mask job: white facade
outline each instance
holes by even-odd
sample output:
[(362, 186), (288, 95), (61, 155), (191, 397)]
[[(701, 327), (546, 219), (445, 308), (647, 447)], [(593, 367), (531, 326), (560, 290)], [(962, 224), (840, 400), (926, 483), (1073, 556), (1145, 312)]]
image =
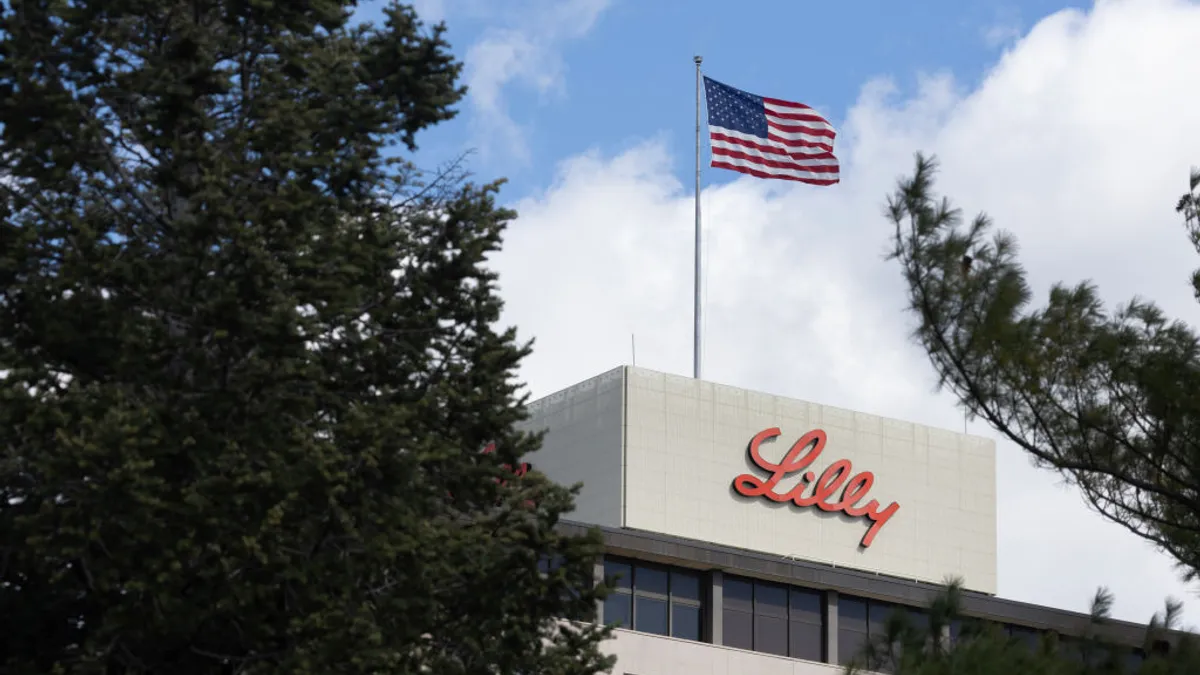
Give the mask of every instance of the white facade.
[[(963, 578), (965, 588), (993, 595), (996, 591), (995, 448), (990, 440), (816, 404), (630, 367), (621, 367), (530, 404), (529, 428), (547, 430), (543, 448), (528, 460), (558, 483), (585, 485), (571, 518), (580, 522), (650, 531), (744, 549), (853, 568), (906, 579), (942, 583), (949, 575)], [(778, 465), (796, 441), (815, 428), (825, 432), (826, 444), (816, 461), (781, 479), (770, 492), (810, 502), (819, 476), (834, 462), (846, 459), (851, 465), (838, 483), (845, 490), (862, 471), (874, 474), (869, 490), (850, 502), (848, 511), (877, 499), (876, 513), (896, 503), (895, 512), (883, 520), (868, 547), (860, 544), (874, 522), (867, 516), (741, 495), (734, 488), (735, 479), (745, 474), (765, 482), (773, 472), (753, 464), (747, 451), (752, 437), (771, 427), (779, 430), (778, 438), (760, 445), (761, 460)], [(842, 491), (830, 491), (825, 504), (838, 504)], [(823, 668), (789, 661), (788, 668)], [(791, 492), (809, 471), (806, 488)]]
[(603, 644), (604, 653), (617, 656), (617, 665), (613, 671), (614, 675), (699, 674), (714, 675), (839, 675), (845, 671), (843, 666), (794, 659), (688, 640), (683, 640), (626, 630), (616, 629), (613, 638)]

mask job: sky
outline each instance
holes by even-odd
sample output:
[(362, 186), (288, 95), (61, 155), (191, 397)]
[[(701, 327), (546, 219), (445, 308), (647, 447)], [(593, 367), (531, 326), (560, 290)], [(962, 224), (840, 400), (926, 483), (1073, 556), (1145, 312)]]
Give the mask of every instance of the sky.
[[(536, 397), (631, 361), (631, 336), (635, 336), (637, 366), (691, 374), (695, 54), (704, 56), (704, 74), (750, 92), (812, 104), (836, 125), (843, 183), (824, 189), (704, 168), (701, 195), (704, 218), (704, 378), (718, 382), (955, 430), (964, 429), (963, 415), (948, 395), (937, 391), (929, 360), (909, 339), (912, 327), (899, 268), (883, 258), (891, 234), (882, 209), (897, 180), (911, 172), (915, 151), (935, 154), (942, 164), (937, 187), (970, 215), (983, 210), (1016, 236), (1039, 303), (1052, 282), (1093, 279), (1112, 305), (1145, 296), (1194, 327), (1198, 321), (1189, 276), (1200, 263), (1174, 210), (1192, 165), (1200, 164), (1200, 3), (1192, 0), (1111, 0), (1095, 2), (928, 0), (919, 5), (881, 0), (831, 3), (743, 0), (735, 9), (717, 0), (424, 0), (414, 3), (424, 18), (444, 21), (470, 90), (457, 118), (419, 137), (418, 163), (430, 167), (468, 151), (476, 179), (508, 178), (502, 198), (519, 212), (494, 260), (506, 305), (503, 321), (536, 343), (520, 374)], [(1081, 496), (982, 423), (969, 423), (969, 432), (997, 439), (999, 594), (1003, 597), (1084, 612), (1098, 585), (1113, 590), (1117, 618), (1145, 622), (1169, 595), (1185, 601), (1185, 623), (1200, 626), (1200, 588), (1182, 585), (1169, 557), (1087, 509)], [(378, 14), (377, 2), (358, 10), (364, 20)]]

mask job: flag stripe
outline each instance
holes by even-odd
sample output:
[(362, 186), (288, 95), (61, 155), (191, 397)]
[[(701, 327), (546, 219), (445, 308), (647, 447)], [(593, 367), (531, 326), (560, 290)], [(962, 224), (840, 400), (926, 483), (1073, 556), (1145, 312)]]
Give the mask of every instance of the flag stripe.
[(704, 77), (708, 111), (711, 153), (711, 166), (735, 171), (756, 177), (793, 180), (816, 185), (833, 185), (840, 180), (840, 164), (833, 153), (836, 131), (829, 122), (812, 108), (804, 104), (750, 94)]
[(767, 109), (766, 114), (768, 120), (789, 121), (801, 121), (810, 122), (822, 125), (825, 128), (832, 130), (832, 126), (830, 126), (824, 118), (817, 114), (812, 112), (802, 113), (780, 112)]
[(835, 132), (817, 126), (792, 124), (781, 124), (768, 120), (768, 126), (769, 130), (781, 134), (802, 138), (811, 139), (815, 142), (830, 143), (835, 137)]
[(777, 169), (799, 169), (816, 174), (839, 174), (839, 166), (837, 160), (831, 156), (827, 158), (798, 162), (788, 159), (779, 159), (766, 157), (757, 152), (720, 147), (712, 147), (712, 153), (714, 157), (720, 156), (723, 161), (733, 161), (738, 160), (752, 163), (766, 168)]
[(747, 143), (739, 140), (725, 140), (718, 136), (714, 136), (711, 143), (713, 154), (720, 150), (729, 153), (740, 153), (749, 156), (759, 157), (765, 160), (784, 162), (789, 162), (796, 165), (811, 166), (830, 166), (838, 164), (838, 160), (832, 153), (826, 152), (800, 154), (791, 152), (786, 148)]
[(787, 143), (767, 138), (767, 139), (709, 125), (710, 139), (713, 143), (722, 142), (745, 146), (800, 158), (813, 155), (824, 155), (831, 152), (831, 148), (827, 146), (823, 147), (812, 144), (803, 144)]
[(722, 168), (761, 178), (772, 178), (797, 181), (808, 184), (826, 186), (836, 184), (840, 181), (836, 176), (832, 177), (828, 174), (818, 174), (797, 170), (771, 169), (765, 170), (755, 167), (759, 165), (738, 160), (730, 161), (720, 161), (714, 158), (711, 166), (715, 168)]

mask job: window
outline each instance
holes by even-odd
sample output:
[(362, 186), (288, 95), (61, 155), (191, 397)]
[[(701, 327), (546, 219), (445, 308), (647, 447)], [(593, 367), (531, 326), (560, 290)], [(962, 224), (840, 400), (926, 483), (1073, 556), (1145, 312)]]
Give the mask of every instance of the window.
[[(591, 566), (588, 566), (589, 571), (586, 577), (582, 579), (574, 578), (567, 576), (565, 580), (564, 600), (569, 603), (574, 603), (578, 601), (585, 590), (591, 590), (594, 580), (590, 572)], [(565, 558), (561, 555), (548, 556), (543, 555), (538, 558), (537, 568), (540, 575), (545, 578), (563, 568), (566, 562)], [(590, 607), (583, 608), (576, 607), (568, 608), (568, 614), (565, 618), (576, 621), (594, 621), (594, 604)], [(567, 570), (576, 578), (579, 574), (579, 569)]]
[(838, 633), (837, 652), (839, 663), (843, 665), (847, 664), (860, 654), (868, 640), (868, 602), (864, 599), (850, 596), (838, 595), (838, 614), (837, 621)]
[[(846, 595), (838, 595), (838, 662), (843, 665), (847, 664), (861, 653), (869, 640), (875, 640), (886, 635), (887, 622), (894, 612), (903, 611), (912, 625), (918, 628), (928, 628), (928, 616), (926, 612), (917, 609), (880, 601)], [(952, 626), (952, 633), (957, 633), (957, 629)], [(899, 654), (899, 645), (896, 645), (896, 653)]]
[(825, 598), (821, 592), (795, 587), (791, 587), (789, 594), (789, 654), (794, 657), (814, 661), (823, 661), (825, 657)]
[(824, 597), (822, 592), (776, 584), (726, 576), (723, 590), (723, 642), (727, 646), (816, 661), (824, 659)]
[(605, 578), (616, 587), (604, 601), (604, 622), (644, 632), (700, 641), (702, 634), (702, 595), (701, 574), (690, 570), (611, 559), (605, 559)]
[(1133, 649), (1126, 653), (1125, 662), (1126, 672), (1131, 673), (1135, 673), (1139, 672), (1145, 660), (1145, 653), (1140, 649)]
[(754, 584), (750, 581), (727, 576), (724, 580), (723, 589), (723, 641), (725, 645), (748, 650), (753, 650), (753, 602)]
[(1041, 640), (1041, 633), (1035, 629), (1013, 624), (1006, 625), (1007, 632), (1012, 639), (1022, 642), (1031, 650), (1037, 649)]

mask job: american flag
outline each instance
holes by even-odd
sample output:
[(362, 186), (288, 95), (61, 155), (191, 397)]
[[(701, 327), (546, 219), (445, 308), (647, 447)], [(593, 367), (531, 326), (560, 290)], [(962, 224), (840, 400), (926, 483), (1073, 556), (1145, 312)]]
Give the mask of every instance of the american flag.
[(761, 178), (777, 178), (817, 185), (831, 185), (839, 182), (839, 162), (832, 152), (836, 133), (831, 124), (814, 110), (803, 104), (754, 95), (704, 77), (713, 167), (728, 169)]

